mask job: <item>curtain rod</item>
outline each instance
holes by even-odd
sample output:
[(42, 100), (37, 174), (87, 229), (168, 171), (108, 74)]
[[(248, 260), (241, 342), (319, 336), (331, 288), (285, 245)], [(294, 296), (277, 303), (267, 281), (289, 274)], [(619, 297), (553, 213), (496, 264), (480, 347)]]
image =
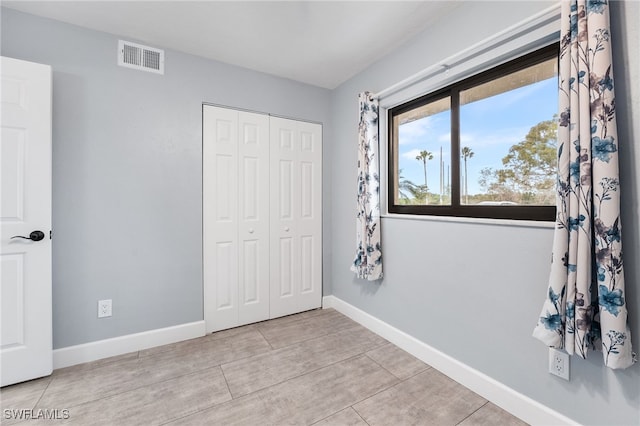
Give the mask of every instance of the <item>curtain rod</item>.
[[(447, 71), (450, 67), (450, 63), (454, 61), (457, 57), (465, 55), (477, 49), (497, 40), (502, 37), (520, 28), (525, 27), (530, 23), (535, 21), (555, 11), (560, 9), (560, 2), (533, 15), (526, 19), (503, 30), (487, 38), (428, 67), (398, 82), (387, 88), (382, 90), (371, 96), (375, 98), (381, 98), (402, 89), (413, 83), (421, 80), (431, 74), (438, 71)], [(526, 31), (531, 31), (527, 27)]]

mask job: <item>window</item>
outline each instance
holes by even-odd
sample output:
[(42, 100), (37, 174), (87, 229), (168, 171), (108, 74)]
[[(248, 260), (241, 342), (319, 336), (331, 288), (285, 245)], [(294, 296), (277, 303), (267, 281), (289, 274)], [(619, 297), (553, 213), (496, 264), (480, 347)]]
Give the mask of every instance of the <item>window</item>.
[(557, 68), (558, 60), (558, 43), (542, 49), (389, 110), (388, 189), (388, 208), (390, 213), (417, 214), (529, 220), (555, 220), (556, 147), (558, 96)]

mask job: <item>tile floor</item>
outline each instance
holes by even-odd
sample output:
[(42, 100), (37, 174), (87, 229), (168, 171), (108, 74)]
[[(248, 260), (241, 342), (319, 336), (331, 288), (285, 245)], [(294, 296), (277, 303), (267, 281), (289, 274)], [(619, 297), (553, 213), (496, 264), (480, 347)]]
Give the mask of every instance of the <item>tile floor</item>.
[[(38, 423), (88, 425), (374, 425), (525, 425), (521, 421), (334, 310), (328, 309), (312, 311), (211, 334), (204, 337), (58, 370), (48, 377), (0, 389), (1, 425)], [(5, 409), (68, 409), (68, 420), (24, 421), (8, 418)]]

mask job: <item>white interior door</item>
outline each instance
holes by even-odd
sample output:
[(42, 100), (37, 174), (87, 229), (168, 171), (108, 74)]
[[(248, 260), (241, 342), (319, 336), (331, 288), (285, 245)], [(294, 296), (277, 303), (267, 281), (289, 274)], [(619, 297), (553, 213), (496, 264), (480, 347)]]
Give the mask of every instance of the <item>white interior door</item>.
[[(0, 227), (1, 241), (0, 264), (1, 289), (0, 294), (0, 385), (4, 386), (50, 374), (52, 370), (52, 280), (51, 257), (51, 70), (49, 66), (3, 57), (0, 68), (1, 80), (1, 140), (0, 144), (1, 182)], [(15, 236), (32, 237), (34, 239), (11, 238)]]
[(322, 173), (322, 127), (318, 124), (303, 122), (275, 117), (271, 117), (270, 125), (271, 223), (271, 256), (270, 317), (273, 318), (320, 307), (322, 295)]
[(269, 123), (268, 116), (212, 106), (203, 106), (203, 158), (204, 296), (206, 331), (210, 332), (264, 320), (269, 318), (269, 175)]

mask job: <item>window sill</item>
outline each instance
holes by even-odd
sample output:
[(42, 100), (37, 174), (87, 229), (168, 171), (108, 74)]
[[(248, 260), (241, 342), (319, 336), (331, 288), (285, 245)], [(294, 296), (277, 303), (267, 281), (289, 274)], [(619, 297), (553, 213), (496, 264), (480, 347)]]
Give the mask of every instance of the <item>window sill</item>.
[(524, 228), (531, 228), (548, 229), (553, 230), (555, 227), (555, 221), (542, 221), (524, 220), (502, 219), (476, 218), (447, 216), (422, 215), (413, 215), (392, 213), (380, 215), (382, 219), (405, 220), (410, 220), (432, 222), (447, 222), (494, 226), (506, 226)]

